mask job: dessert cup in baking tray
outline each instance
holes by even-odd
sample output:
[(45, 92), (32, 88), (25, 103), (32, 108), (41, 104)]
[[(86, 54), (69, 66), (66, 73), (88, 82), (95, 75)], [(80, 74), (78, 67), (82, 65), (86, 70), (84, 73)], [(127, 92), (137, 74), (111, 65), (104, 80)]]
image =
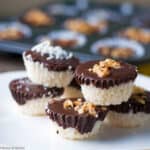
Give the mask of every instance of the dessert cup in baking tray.
[[(65, 47), (66, 50), (69, 50), (74, 52), (78, 54), (80, 53), (85, 53), (86, 58), (91, 59), (100, 59), (104, 57), (104, 56), (98, 54), (98, 53), (94, 54), (91, 50), (93, 44), (98, 41), (105, 38), (111, 38), (114, 34), (115, 33), (131, 25), (132, 24), (132, 20), (136, 15), (135, 11), (136, 12), (140, 12), (143, 8), (134, 7), (133, 11), (129, 13), (131, 14), (126, 15), (120, 12), (120, 5), (104, 4), (100, 4), (94, 3), (92, 2), (87, 8), (83, 10), (78, 8), (75, 4), (62, 3), (58, 5), (58, 2), (57, 5), (55, 3), (51, 4), (47, 4), (38, 8), (47, 14), (52, 16), (54, 19), (54, 23), (51, 25), (42, 27), (29, 25), (22, 22), (22, 18), (25, 13), (29, 11), (30, 10), (27, 10), (21, 14), (21, 15), (9, 18), (5, 18), (0, 20), (0, 25), (3, 21), (4, 22), (10, 23), (15, 21), (20, 22), (28, 26), (31, 31), (31, 35), (18, 40), (13, 40), (8, 41), (4, 40), (0, 40), (0, 50), (3, 51), (7, 52), (20, 54), (31, 46), (37, 43), (40, 36), (46, 37), (46, 39), (49, 39), (49, 34), (50, 36), (52, 32), (61, 30), (65, 31), (66, 30), (65, 25), (64, 26), (66, 20), (78, 18), (88, 21), (92, 23), (95, 22), (95, 17), (94, 19), (92, 19), (88, 16), (93, 16), (94, 12), (96, 14), (100, 13), (103, 14), (102, 16), (96, 15), (96, 18), (100, 17), (100, 20), (106, 17), (107, 18), (108, 27), (107, 27), (105, 32), (96, 32), (92, 34), (88, 34), (88, 35), (83, 34), (86, 39), (86, 42), (82, 42), (85, 43), (80, 46)], [(136, 64), (150, 60), (150, 51), (148, 50), (150, 46), (149, 47), (149, 44), (145, 45), (142, 45), (144, 50), (144, 54), (140, 57), (132, 57), (125, 59), (126, 61), (131, 62)], [(54, 15), (51, 11), (51, 10), (54, 5), (53, 12), (57, 8), (64, 7), (62, 11), (69, 10), (70, 8), (71, 12), (67, 12), (58, 14), (54, 13)], [(110, 16), (107, 14), (111, 14)], [(79, 56), (84, 55), (82, 54)]]

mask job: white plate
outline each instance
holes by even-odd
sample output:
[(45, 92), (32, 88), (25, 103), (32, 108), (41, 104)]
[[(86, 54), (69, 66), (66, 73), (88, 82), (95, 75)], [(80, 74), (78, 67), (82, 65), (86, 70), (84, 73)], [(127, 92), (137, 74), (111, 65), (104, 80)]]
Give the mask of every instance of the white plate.
[[(50, 122), (48, 117), (30, 117), (21, 115), (17, 113), (14, 106), (14, 102), (11, 97), (8, 87), (9, 82), (13, 79), (23, 77), (25, 76), (25, 72), (11, 72), (5, 73), (0, 74), (0, 132), (0, 150), (2, 146), (9, 147), (15, 146), (23, 148), (26, 150), (58, 150), (56, 149), (65, 150), (85, 150), (83, 149), (90, 150), (108, 150), (106, 149), (113, 150), (128, 150), (132, 149), (132, 150), (136, 149), (137, 150), (150, 149), (150, 125), (148, 124), (140, 128), (128, 129), (124, 129), (105, 127), (104, 128), (100, 136), (96, 139), (80, 141), (72, 141), (63, 139), (54, 133), (54, 131), (50, 130)], [(140, 75), (139, 75), (136, 81), (136, 84), (150, 90), (150, 78)]]

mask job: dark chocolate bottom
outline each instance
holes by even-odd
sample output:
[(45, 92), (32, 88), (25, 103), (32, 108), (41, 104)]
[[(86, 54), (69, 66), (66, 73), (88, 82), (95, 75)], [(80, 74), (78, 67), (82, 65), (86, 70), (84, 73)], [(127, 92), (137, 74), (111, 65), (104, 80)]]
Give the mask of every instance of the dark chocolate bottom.
[(126, 102), (121, 103), (123, 104), (117, 105), (112, 105), (110, 106), (110, 110), (115, 112), (122, 113), (126, 113), (133, 112), (134, 114), (139, 112), (150, 113), (150, 92), (146, 91), (143, 93), (137, 93), (131, 96), (131, 98)]
[[(91, 132), (97, 120), (102, 121), (103, 121), (108, 111), (107, 107), (105, 110), (100, 106), (96, 106), (97, 117), (93, 116), (89, 114), (80, 114), (76, 111), (73, 109), (64, 109), (63, 104), (65, 100), (66, 99), (64, 99), (60, 101), (56, 101), (50, 102), (48, 105), (48, 109), (47, 107), (46, 112), (50, 119), (55, 122), (64, 129), (69, 128), (69, 127), (74, 128), (80, 132), (82, 134), (86, 133)], [(77, 99), (73, 98), (72, 97), (71, 101), (75, 101)], [(81, 100), (84, 101), (84, 99)]]
[(73, 78), (73, 79), (69, 85), (70, 86), (80, 90), (80, 86), (77, 82), (75, 78)]
[(18, 79), (11, 81), (9, 87), (12, 95), (15, 100), (18, 104), (22, 105), (26, 103), (26, 101), (39, 98), (46, 97), (55, 98), (53, 97), (61, 96), (63, 94), (64, 90), (64, 88), (51, 87), (53, 88), (46, 87), (42, 85), (37, 84), (33, 84), (28, 78), (20, 78), (22, 79)]

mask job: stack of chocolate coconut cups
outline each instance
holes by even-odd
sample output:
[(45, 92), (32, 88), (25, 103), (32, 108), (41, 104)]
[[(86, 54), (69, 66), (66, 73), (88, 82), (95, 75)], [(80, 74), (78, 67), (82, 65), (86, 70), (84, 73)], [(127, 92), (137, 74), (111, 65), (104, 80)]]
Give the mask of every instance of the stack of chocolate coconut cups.
[(75, 85), (73, 79), (74, 75), (74, 71), (76, 67), (79, 63), (79, 60), (76, 58), (70, 53), (68, 53), (59, 47), (52, 47), (49, 42), (46, 41), (35, 46), (30, 50), (25, 51), (23, 54), (23, 59), (27, 73), (27, 77), (19, 79), (13, 80), (10, 84), (10, 88), (12, 95), (17, 103), (17, 105), (21, 112), (25, 114), (34, 115), (44, 115), (45, 113), (45, 108), (47, 105), (48, 101), (50, 101), (53, 99), (59, 100), (61, 96), (62, 97), (71, 96), (73, 97), (72, 92), (76, 93), (79, 96), (81, 96), (80, 90), (79, 90), (78, 86)]
[(101, 125), (112, 125), (116, 127), (133, 127), (141, 125), (150, 119), (150, 92), (138, 87), (134, 86), (134, 82), (137, 76), (137, 71), (136, 67), (124, 62), (111, 59), (107, 59), (99, 61), (92, 61), (81, 63), (79, 65), (79, 60), (69, 53), (59, 47), (53, 47), (50, 43), (46, 41), (35, 46), (30, 50), (25, 51), (23, 54), (23, 59), (27, 73), (27, 77), (11, 81), (10, 88), (12, 95), (17, 103), (18, 108), (25, 114), (34, 115), (42, 115), (47, 114), (51, 120), (52, 130), (55, 128), (55, 132), (68, 139), (81, 139), (90, 138), (94, 136), (99, 135), (100, 131)]
[(99, 61), (94, 61), (86, 62), (78, 66), (75, 73), (76, 79), (81, 86), (82, 93), (86, 101), (89, 101), (98, 106), (104, 106), (108, 108), (109, 110), (104, 122), (110, 125), (112, 125), (118, 127), (133, 127), (138, 126), (145, 123), (146, 121), (150, 119), (150, 92), (147, 91), (139, 87), (134, 86), (134, 80), (136, 79), (137, 75), (137, 71), (136, 67), (127, 63), (110, 59), (105, 59), (107, 60)]
[(101, 61), (91, 61), (79, 64), (75, 71), (75, 78), (78, 83), (81, 87), (81, 91), (84, 97), (80, 98), (66, 98), (59, 101), (51, 101), (48, 105), (46, 112), (49, 117), (54, 125), (57, 133), (66, 138), (71, 139), (83, 139), (92, 137), (100, 134), (101, 125), (106, 125), (106, 124), (117, 127), (134, 127), (143, 124), (150, 119), (150, 92), (147, 91), (139, 87), (134, 86), (134, 81), (137, 76), (137, 71), (136, 67), (127, 63), (110, 59), (106, 59)]

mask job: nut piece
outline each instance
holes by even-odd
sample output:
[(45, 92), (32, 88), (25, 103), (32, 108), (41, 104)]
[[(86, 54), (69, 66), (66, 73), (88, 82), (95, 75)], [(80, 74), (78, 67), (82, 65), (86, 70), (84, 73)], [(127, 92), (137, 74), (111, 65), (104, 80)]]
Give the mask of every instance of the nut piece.
[(83, 102), (82, 101), (81, 99), (76, 99), (78, 100), (74, 101), (74, 106), (76, 107), (77, 106), (81, 106)]
[(95, 105), (89, 102), (83, 102), (82, 105), (76, 106), (75, 109), (79, 114), (83, 114), (87, 113), (91, 115), (96, 117), (97, 116), (95, 108)]
[(138, 95), (132, 95), (132, 98), (135, 100), (139, 103), (144, 105), (146, 102), (145, 103), (146, 98), (146, 95), (142, 94), (144, 95), (140, 95), (136, 94)]
[(109, 75), (110, 73), (110, 68), (119, 69), (121, 67), (119, 62), (116, 61), (112, 59), (107, 59), (103, 61), (98, 62), (100, 63), (98, 64), (96, 64), (92, 67), (94, 68), (91, 68), (87, 69), (91, 72), (95, 73), (100, 77), (105, 77)]
[(135, 86), (134, 85), (133, 93), (131, 97), (139, 103), (144, 105), (146, 102), (145, 103), (146, 97), (145, 92), (143, 88)]
[(140, 87), (136, 86), (134, 86), (133, 89), (133, 94), (142, 93), (144, 93), (144, 89)]
[(112, 59), (107, 59), (103, 61), (100, 61), (100, 65), (105, 67), (106, 65), (107, 68), (111, 68), (118, 69), (121, 67), (119, 62), (116, 61)]
[(65, 100), (65, 103), (64, 101), (63, 105), (65, 109), (69, 109), (74, 107), (73, 104), (73, 102), (72, 101), (68, 99), (69, 100)]
[(93, 70), (91, 71), (95, 72), (98, 76), (103, 77), (110, 75), (109, 74), (109, 69), (106, 67), (101, 67), (100, 69), (100, 65), (96, 64), (93, 66)]
[(78, 98), (78, 99), (74, 101), (68, 100), (70, 99), (66, 100), (65, 101), (63, 104), (65, 109), (73, 109), (79, 113), (80, 114), (86, 114), (86, 113), (91, 115), (95, 117), (97, 117), (96, 108), (95, 110), (95, 105), (89, 102), (83, 102), (82, 99)]

